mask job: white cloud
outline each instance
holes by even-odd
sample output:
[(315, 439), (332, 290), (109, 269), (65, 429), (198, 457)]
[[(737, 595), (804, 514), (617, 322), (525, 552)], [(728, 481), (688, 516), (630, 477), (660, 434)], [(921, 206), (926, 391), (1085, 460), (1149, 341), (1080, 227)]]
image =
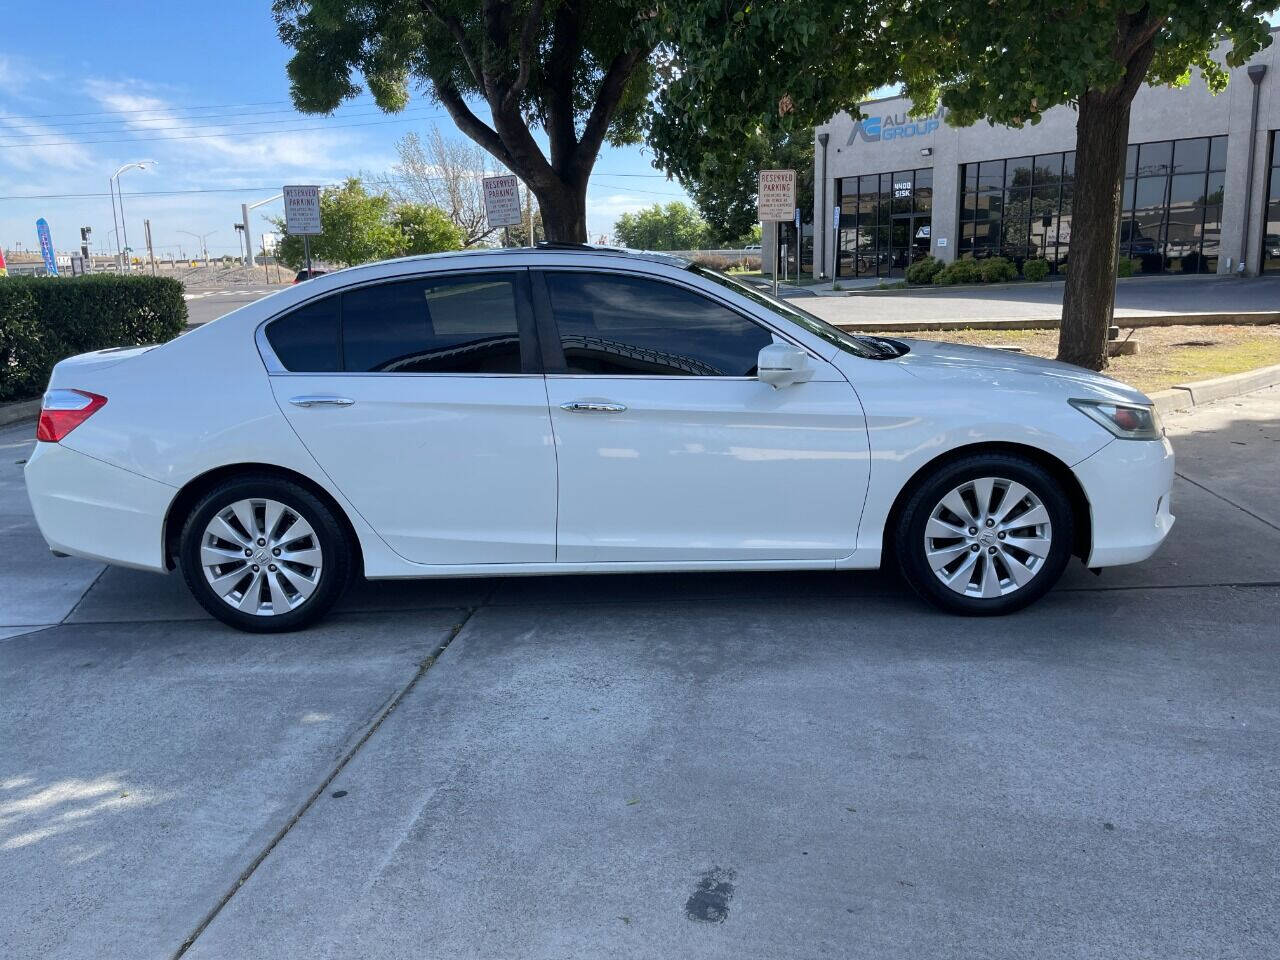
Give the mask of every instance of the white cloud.
[(44, 172), (50, 170), (77, 171), (89, 166), (90, 154), (84, 147), (64, 144), (58, 130), (38, 121), (25, 119), (4, 111), (0, 112), (0, 171)]

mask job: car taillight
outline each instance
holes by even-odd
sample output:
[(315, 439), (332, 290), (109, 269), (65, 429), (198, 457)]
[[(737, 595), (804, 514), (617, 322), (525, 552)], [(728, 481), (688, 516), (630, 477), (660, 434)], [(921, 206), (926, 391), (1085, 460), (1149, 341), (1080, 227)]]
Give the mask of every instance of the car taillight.
[(85, 391), (69, 389), (51, 389), (44, 394), (37, 429), (37, 441), (59, 442), (107, 402), (106, 397)]

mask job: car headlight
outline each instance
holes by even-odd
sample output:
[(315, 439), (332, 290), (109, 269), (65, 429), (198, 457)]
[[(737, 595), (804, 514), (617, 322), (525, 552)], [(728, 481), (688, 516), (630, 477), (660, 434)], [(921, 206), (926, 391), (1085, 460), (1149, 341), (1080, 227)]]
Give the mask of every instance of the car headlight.
[(1153, 406), (1139, 405), (1076, 399), (1072, 399), (1068, 402), (1078, 410), (1098, 423), (1118, 438), (1136, 440), (1159, 440), (1164, 434), (1163, 426)]

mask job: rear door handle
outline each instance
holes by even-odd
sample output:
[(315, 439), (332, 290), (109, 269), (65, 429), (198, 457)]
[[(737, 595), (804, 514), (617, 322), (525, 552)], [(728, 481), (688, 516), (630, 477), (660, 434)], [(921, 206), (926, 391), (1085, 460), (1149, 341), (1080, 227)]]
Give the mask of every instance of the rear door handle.
[(338, 406), (343, 407), (352, 405), (355, 401), (350, 398), (326, 395), (305, 395), (291, 398), (290, 403), (300, 407), (329, 406)]
[(625, 404), (602, 401), (567, 401), (560, 405), (561, 409), (571, 412), (586, 412), (613, 413), (624, 412), (628, 409)]

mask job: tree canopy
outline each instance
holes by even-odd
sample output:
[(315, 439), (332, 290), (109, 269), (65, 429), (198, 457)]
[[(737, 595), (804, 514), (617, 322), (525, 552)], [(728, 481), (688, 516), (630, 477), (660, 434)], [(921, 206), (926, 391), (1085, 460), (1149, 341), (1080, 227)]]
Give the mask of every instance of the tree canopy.
[(1107, 365), (1107, 333), (1113, 314), (1124, 156), (1127, 147), (1131, 103), (1142, 83), (1184, 85), (1197, 70), (1211, 91), (1222, 92), (1228, 81), (1227, 68), (1241, 65), (1271, 41), (1265, 14), (1280, 7), (1276, 0), (1207, 3), (1202, 0), (1093, 0), (1089, 3), (1004, 0), (997, 4), (906, 4), (886, 18), (887, 29), (900, 48), (905, 91), (917, 111), (932, 111), (940, 101), (948, 110), (948, 123), (964, 126), (982, 120), (1016, 127), (1038, 123), (1046, 110), (1066, 103), (1078, 111), (1072, 228), (1058, 357), (1097, 370)]
[(614, 224), (614, 235), (617, 242), (628, 247), (651, 250), (691, 250), (702, 249), (710, 245), (711, 233), (706, 222), (688, 205), (677, 201), (665, 205), (657, 204), (637, 212), (622, 214)]
[(720, 246), (733, 246), (745, 242), (754, 235), (757, 243), (759, 230), (757, 208), (758, 174), (761, 169), (794, 169), (797, 173), (797, 205), (805, 212), (813, 210), (814, 180), (814, 150), (811, 130), (804, 130), (794, 137), (760, 134), (737, 149), (726, 150), (723, 155), (704, 151), (693, 175), (684, 184), (713, 234), (713, 243)]
[[(338, 265), (353, 265), (400, 256), (460, 249), (463, 245), (463, 233), (442, 210), (425, 204), (397, 203), (386, 193), (370, 192), (358, 178), (350, 178), (340, 185), (323, 189), (319, 198), (323, 233), (310, 239), (313, 260)], [(283, 263), (297, 270), (306, 263), (302, 236), (288, 234), (283, 217), (270, 220), (281, 234), (277, 255)]]
[[(457, 0), (276, 0), (274, 7), (280, 38), (295, 51), (287, 67), (295, 106), (306, 112), (326, 113), (362, 92), (359, 76), (382, 109), (397, 112), (408, 103), (411, 83), (422, 83), (446, 109), (460, 130), (521, 178), (537, 195), (550, 238), (560, 240), (586, 240), (585, 196), (588, 179), (602, 145), (639, 142), (654, 77), (653, 52), (658, 43), (666, 8), (649, 0), (487, 0), (483, 4)], [(545, 130), (550, 150), (545, 154), (530, 129)], [(481, 102), (489, 112), (487, 120), (472, 107)]]

